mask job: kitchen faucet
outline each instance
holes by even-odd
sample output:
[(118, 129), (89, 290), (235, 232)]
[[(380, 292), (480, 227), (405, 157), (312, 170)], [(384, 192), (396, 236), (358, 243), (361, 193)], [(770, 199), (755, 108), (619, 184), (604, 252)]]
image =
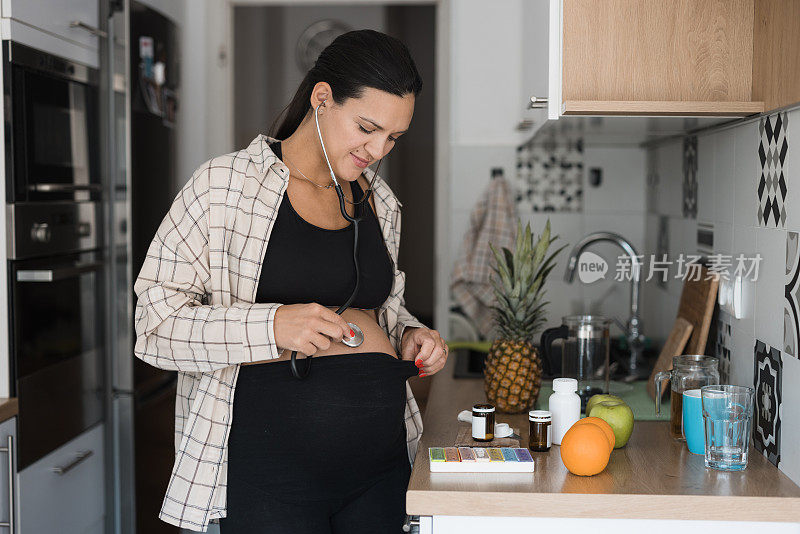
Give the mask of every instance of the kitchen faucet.
[(631, 264), (631, 286), (630, 317), (624, 330), (630, 350), (630, 359), (628, 367), (628, 375), (624, 381), (632, 381), (639, 378), (641, 356), (644, 345), (644, 337), (641, 331), (641, 323), (639, 313), (641, 281), (641, 269), (642, 263), (635, 249), (628, 241), (618, 234), (607, 232), (596, 232), (586, 236), (572, 248), (569, 256), (568, 263), (564, 278), (567, 283), (572, 283), (579, 258), (585, 249), (594, 243), (607, 241), (614, 243), (621, 247), (630, 258)]

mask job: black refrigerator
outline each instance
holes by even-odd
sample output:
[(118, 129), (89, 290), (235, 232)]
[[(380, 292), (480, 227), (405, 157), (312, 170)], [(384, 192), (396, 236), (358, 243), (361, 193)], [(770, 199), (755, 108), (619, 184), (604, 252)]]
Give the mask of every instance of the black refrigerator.
[[(177, 144), (176, 122), (179, 82), (179, 42), (178, 29), (172, 21), (157, 11), (132, 0), (130, 4), (129, 48), (131, 192), (131, 262), (133, 282), (138, 275), (151, 241), (177, 193), (172, 187), (176, 182)], [(157, 519), (169, 478), (174, 458), (174, 413), (176, 373), (157, 369), (133, 357), (132, 389), (133, 402), (135, 505), (136, 532), (154, 534), (164, 532), (177, 533), (178, 529)]]

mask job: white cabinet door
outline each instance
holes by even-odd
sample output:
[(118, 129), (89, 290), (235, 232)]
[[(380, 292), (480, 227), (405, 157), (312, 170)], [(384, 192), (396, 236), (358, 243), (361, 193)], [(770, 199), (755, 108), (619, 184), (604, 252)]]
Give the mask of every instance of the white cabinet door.
[[(14, 479), (16, 472), (15, 456), (16, 444), (16, 417), (12, 417), (0, 424), (0, 526), (0, 533), (10, 532), (14, 534), (20, 531), (16, 520), (19, 516), (18, 511), (17, 485)], [(9, 525), (14, 528), (9, 530)]]
[[(550, 91), (549, 84), (549, 8), (550, 0), (528, 0), (523, 2), (521, 16), (523, 28), (522, 43), (523, 52), (522, 59), (522, 94), (523, 98), (519, 104), (523, 121), (528, 123), (527, 127), (522, 131), (522, 135), (527, 139), (533, 136), (548, 120), (549, 103), (548, 96)], [(529, 103), (535, 99), (540, 101), (534, 108), (529, 107)]]
[(552, 120), (557, 120), (561, 115), (562, 108), (561, 104), (562, 100), (562, 77), (563, 15), (563, 0), (549, 0), (549, 37), (548, 57), (549, 61), (548, 88), (548, 118)]
[(99, 21), (97, 0), (2, 0), (2, 38), (17, 41), (40, 50), (97, 68), (99, 64), (98, 52), (99, 46), (97, 32)]
[(82, 534), (96, 530), (105, 514), (103, 425), (99, 424), (74, 439), (23, 470), (19, 473), (20, 531), (29, 534)]

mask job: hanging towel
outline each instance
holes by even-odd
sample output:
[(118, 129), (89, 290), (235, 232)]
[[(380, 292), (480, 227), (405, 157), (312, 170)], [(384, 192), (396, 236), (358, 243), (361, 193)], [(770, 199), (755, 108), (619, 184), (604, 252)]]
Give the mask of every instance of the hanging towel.
[(455, 304), (460, 306), (482, 336), (488, 337), (495, 326), (490, 306), (496, 301), (490, 280), (494, 273), (492, 269), (495, 259), (489, 246), (490, 242), (498, 250), (502, 247), (513, 248), (516, 235), (516, 214), (510, 191), (510, 187), (500, 172), (494, 171), (493, 176), (486, 190), (471, 212), (469, 227), (464, 237), (460, 256), (453, 269), (451, 277), (451, 294)]

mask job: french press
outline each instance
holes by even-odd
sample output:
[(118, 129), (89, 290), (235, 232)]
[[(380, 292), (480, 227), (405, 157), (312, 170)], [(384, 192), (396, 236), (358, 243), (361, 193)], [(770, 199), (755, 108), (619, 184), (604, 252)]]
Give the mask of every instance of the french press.
[[(610, 319), (596, 315), (574, 315), (563, 317), (561, 326), (545, 330), (542, 334), (540, 343), (544, 370), (549, 375), (558, 377), (575, 378), (578, 382), (578, 391), (583, 411), (589, 398), (595, 394), (608, 393), (609, 389), (609, 331)], [(552, 349), (552, 343), (558, 339), (563, 339), (560, 362)]]

